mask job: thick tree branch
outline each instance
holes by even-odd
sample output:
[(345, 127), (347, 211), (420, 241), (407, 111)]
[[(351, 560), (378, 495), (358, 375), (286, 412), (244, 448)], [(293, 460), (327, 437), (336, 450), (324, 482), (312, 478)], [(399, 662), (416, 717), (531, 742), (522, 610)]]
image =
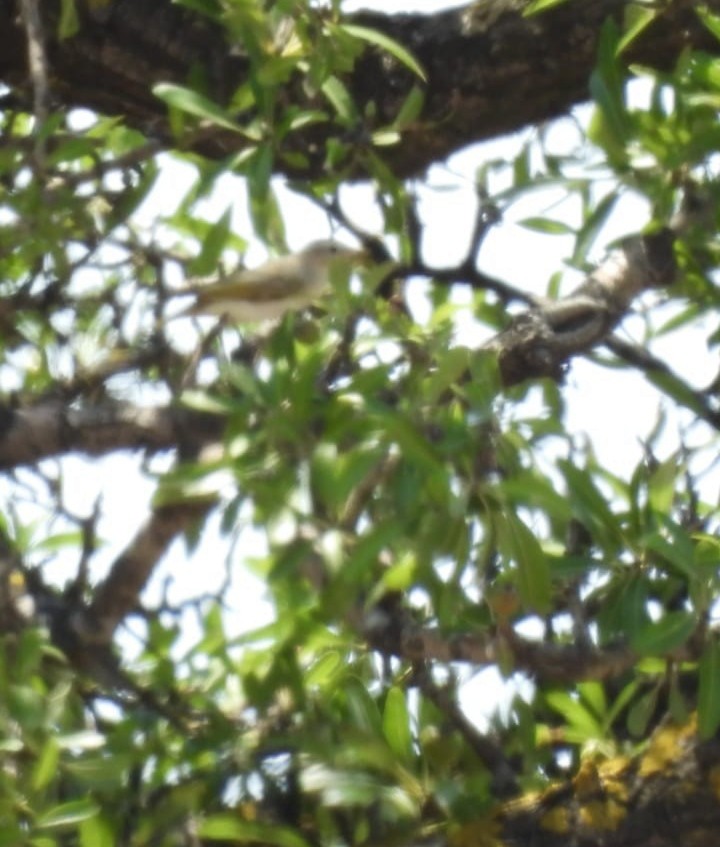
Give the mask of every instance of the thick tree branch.
[(526, 380), (547, 377), (557, 380), (562, 377), (567, 361), (573, 356), (588, 350), (604, 340), (626, 314), (636, 296), (648, 289), (669, 286), (675, 279), (676, 267), (673, 251), (676, 232), (667, 227), (654, 235), (631, 237), (602, 264), (567, 298), (542, 304), (516, 316), (507, 328), (488, 343), (485, 348), (497, 353), (502, 385), (511, 386)]
[(76, 622), (76, 632), (83, 644), (109, 644), (118, 625), (138, 604), (140, 595), (154, 569), (174, 540), (193, 525), (203, 519), (215, 504), (217, 498), (209, 496), (157, 506), (153, 510), (149, 518), (114, 563), (108, 576), (96, 589), (90, 607), (81, 613)]
[[(529, 0), (480, 0), (465, 7), (431, 15), (357, 13), (351, 21), (380, 30), (406, 46), (426, 68), (425, 103), (421, 118), (404, 130), (402, 143), (385, 150), (386, 160), (399, 176), (415, 174), (466, 145), (557, 117), (588, 98), (588, 80), (595, 63), (598, 33), (608, 16), (621, 22), (630, 0), (602, 0), (567, 3), (527, 19), (521, 13)], [(229, 44), (222, 29), (170, 0), (114, 0), (104, 4), (78, 3), (82, 18), (78, 33), (61, 41), (56, 37), (60, 0), (46, 0), (43, 6), (55, 97), (72, 106), (87, 106), (106, 114), (123, 114), (128, 122), (152, 136), (171, 140), (164, 105), (150, 93), (153, 83), (164, 81), (187, 83), (192, 71), (202, 67), (207, 93), (225, 104), (237, 86), (247, 79), (250, 64), (240, 45)], [(368, 50), (345, 81), (360, 115), (376, 114), (373, 125), (357, 127), (354, 143), (394, 120), (402, 103), (418, 80), (386, 53)], [(718, 53), (718, 44), (701, 24), (690, 1), (673, 0), (664, 5), (657, 20), (634, 42), (628, 60), (668, 70), (683, 50), (691, 46)], [(327, 102), (320, 95), (308, 96), (297, 78), (278, 94), (281, 101), (328, 112), (328, 122), (289, 136), (276, 160), (276, 168), (310, 178), (324, 172), (325, 140), (338, 133)], [(28, 87), (27, 61), (13, 0), (0, 0), (0, 78), (20, 92)], [(238, 134), (214, 129), (190, 142), (195, 150), (216, 159), (237, 151), (243, 144)], [(307, 166), (299, 173), (297, 164), (283, 163), (283, 153), (295, 151), (307, 157)], [(720, 10), (720, 0), (710, 0), (704, 5), (717, 14)]]
[(59, 400), (48, 400), (37, 405), (24, 408), (0, 407), (0, 470), (32, 464), (44, 459), (75, 452), (97, 456), (119, 449), (141, 449), (152, 451), (177, 448), (187, 444), (200, 444), (215, 441), (222, 436), (224, 420), (217, 416), (174, 407), (140, 408), (129, 403), (107, 402), (90, 407), (74, 408)]
[[(492, 827), (494, 844), (531, 844), (535, 847), (627, 847), (676, 847), (679, 843), (691, 847), (708, 847), (716, 842), (720, 816), (715, 777), (719, 752), (717, 740), (698, 742), (694, 720), (684, 726), (664, 725), (657, 730), (642, 753), (632, 759), (620, 756), (604, 761), (584, 760), (573, 780), (556, 785), (539, 794), (530, 794), (495, 809), (486, 825)], [(466, 843), (489, 843), (480, 838), (474, 841), (457, 832), (456, 839)]]
[(437, 661), (446, 663), (467, 662), (477, 667), (496, 665), (511, 655), (516, 670), (523, 671), (544, 682), (565, 683), (587, 680), (600, 680), (616, 677), (631, 668), (637, 660), (635, 653), (625, 646), (599, 649), (591, 645), (573, 644), (551, 644), (528, 640), (512, 634), (510, 636), (491, 631), (455, 634), (447, 634), (434, 627), (419, 625), (398, 607), (389, 612), (381, 607), (376, 607), (364, 617), (363, 630), (370, 647), (386, 655), (396, 656), (412, 662)]
[(44, 37), (38, 0), (20, 0), (20, 5), (23, 24), (27, 37), (28, 67), (33, 89), (33, 103), (34, 113), (39, 123), (43, 124), (47, 116), (48, 102), (48, 70), (44, 44)]

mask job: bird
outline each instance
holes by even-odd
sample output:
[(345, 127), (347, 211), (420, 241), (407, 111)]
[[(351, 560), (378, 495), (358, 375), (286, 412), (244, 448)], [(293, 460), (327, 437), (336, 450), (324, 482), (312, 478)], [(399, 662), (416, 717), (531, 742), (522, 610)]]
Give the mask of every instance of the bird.
[(348, 247), (332, 240), (324, 240), (311, 243), (299, 252), (271, 259), (257, 268), (236, 270), (225, 277), (190, 278), (178, 294), (195, 296), (195, 301), (178, 315), (201, 316), (209, 315), (244, 323), (278, 319), (287, 312), (301, 309), (313, 303), (329, 288), (335, 270), (349, 270), (365, 261), (366, 255), (363, 250)]

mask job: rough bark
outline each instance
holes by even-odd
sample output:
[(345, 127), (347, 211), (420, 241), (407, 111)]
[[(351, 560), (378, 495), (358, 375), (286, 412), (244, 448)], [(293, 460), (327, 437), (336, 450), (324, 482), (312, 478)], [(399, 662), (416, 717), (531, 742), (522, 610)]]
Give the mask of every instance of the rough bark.
[[(431, 15), (358, 13), (351, 21), (378, 29), (405, 45), (426, 69), (425, 104), (421, 117), (403, 132), (403, 142), (382, 152), (399, 177), (416, 174), (462, 147), (562, 115), (574, 105), (588, 99), (588, 81), (595, 62), (598, 33), (608, 16), (620, 21), (631, 3), (626, 0), (575, 0), (528, 19), (521, 15), (529, 0), (482, 0), (462, 8)], [(230, 45), (219, 27), (168, 0), (112, 0), (105, 4), (78, 3), (82, 13), (78, 34), (59, 42), (56, 36), (60, 0), (48, 0), (43, 5), (54, 96), (70, 106), (86, 106), (106, 114), (120, 114), (149, 135), (169, 140), (165, 105), (150, 92), (154, 82), (169, 81), (187, 84), (190, 73), (202, 68), (208, 95), (223, 103), (247, 76), (249, 65), (240, 45)], [(372, 101), (375, 111), (374, 126), (360, 126), (353, 135), (361, 144), (373, 129), (391, 122), (417, 78), (389, 56), (369, 49), (345, 81), (362, 115)], [(718, 44), (697, 19), (694, 1), (670, 0), (656, 21), (635, 41), (628, 59), (657, 68), (670, 68), (682, 50), (692, 46), (718, 52)], [(25, 44), (14, 0), (0, 0), (0, 78), (30, 99)], [(332, 120), (292, 137), (292, 146), (308, 157), (302, 176), (314, 177), (323, 172), (324, 141), (339, 132)], [(195, 151), (217, 158), (237, 151), (242, 142), (237, 134), (213, 130), (188, 142)], [(278, 94), (286, 102), (329, 109), (323, 99), (308, 100), (298, 83)], [(293, 171), (288, 163), (283, 164), (282, 152), (292, 152), (287, 143), (276, 160), (278, 170)], [(720, 0), (710, 0), (705, 6), (716, 13), (720, 11)]]
[(674, 233), (669, 227), (657, 233), (629, 239), (589, 276), (585, 282), (567, 298), (542, 304), (515, 317), (507, 328), (485, 346), (497, 354), (501, 379), (504, 386), (511, 386), (529, 379), (548, 377), (560, 381), (571, 357), (589, 349), (606, 340), (613, 329), (626, 314), (636, 296), (649, 288), (667, 287), (675, 280), (676, 266), (673, 253)]
[(141, 449), (151, 452), (175, 448), (179, 445), (187, 445), (191, 451), (204, 444), (211, 443), (221, 438), (225, 423), (220, 417), (177, 408), (141, 408), (130, 404), (113, 402), (80, 409), (70, 408), (64, 400), (50, 401), (20, 409), (0, 405), (0, 469), (5, 470), (35, 463), (45, 459), (71, 453), (98, 456), (122, 449)]
[(718, 741), (698, 742), (694, 720), (681, 727), (667, 724), (656, 731), (642, 754), (632, 758), (620, 757), (596, 764), (590, 757), (583, 761), (572, 781), (507, 804), (492, 814), (483, 833), (478, 823), (476, 835), (469, 831), (460, 843), (480, 845), (530, 845), (536, 847), (638, 847), (709, 847), (717, 843), (717, 828), (720, 824)]

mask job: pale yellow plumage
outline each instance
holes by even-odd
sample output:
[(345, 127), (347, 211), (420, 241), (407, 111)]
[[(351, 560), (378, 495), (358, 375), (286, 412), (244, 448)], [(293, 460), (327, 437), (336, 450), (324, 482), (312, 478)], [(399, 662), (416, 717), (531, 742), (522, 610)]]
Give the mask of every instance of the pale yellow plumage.
[(225, 317), (238, 322), (254, 322), (278, 318), (288, 311), (303, 308), (314, 302), (329, 286), (332, 272), (337, 267), (351, 267), (362, 262), (365, 254), (361, 251), (343, 246), (331, 241), (314, 242), (298, 253), (272, 259), (257, 268), (236, 271), (225, 278), (190, 279), (181, 294), (193, 294), (196, 299), (182, 314)]

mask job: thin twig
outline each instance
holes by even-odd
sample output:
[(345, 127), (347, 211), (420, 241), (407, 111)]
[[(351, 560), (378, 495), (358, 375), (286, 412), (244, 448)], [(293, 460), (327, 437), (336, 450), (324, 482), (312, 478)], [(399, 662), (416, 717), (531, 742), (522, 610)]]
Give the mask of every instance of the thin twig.
[(619, 358), (642, 371), (649, 379), (657, 384), (652, 378), (653, 374), (660, 377), (661, 387), (678, 403), (693, 411), (696, 415), (716, 429), (720, 429), (720, 409), (713, 407), (709, 396), (705, 391), (693, 389), (664, 362), (645, 349), (627, 342), (614, 335), (604, 339), (604, 345)]
[(96, 161), (92, 167), (86, 170), (74, 172), (64, 171), (58, 174), (62, 182), (62, 187), (76, 187), (92, 180), (100, 180), (109, 173), (119, 170), (129, 170), (143, 165), (163, 150), (163, 145), (157, 140), (151, 140), (123, 154), (111, 159)]
[(491, 230), (502, 218), (500, 209), (492, 201), (483, 187), (479, 184), (476, 189), (476, 194), (478, 202), (478, 208), (471, 236), (467, 259), (468, 263), (474, 263), (486, 238)]
[(22, 18), (27, 37), (28, 47), (28, 66), (33, 88), (34, 107), (34, 114), (37, 121), (36, 133), (36, 154), (41, 161), (44, 151), (44, 143), (41, 134), (37, 132), (44, 124), (47, 118), (48, 102), (48, 66), (43, 33), (42, 21), (37, 0), (20, 0), (20, 5)]

